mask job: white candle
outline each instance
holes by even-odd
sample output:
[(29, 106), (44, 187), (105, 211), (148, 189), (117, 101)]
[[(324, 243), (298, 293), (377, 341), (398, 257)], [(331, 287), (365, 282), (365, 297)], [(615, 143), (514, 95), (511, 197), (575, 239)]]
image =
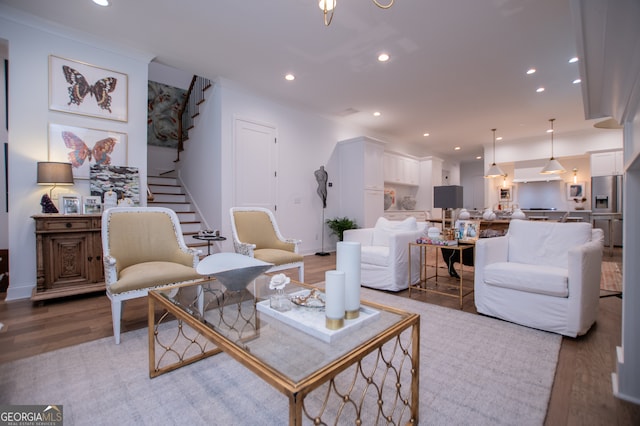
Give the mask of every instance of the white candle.
[(340, 271), (332, 270), (325, 273), (325, 305), (326, 327), (330, 329), (338, 329), (344, 326), (345, 304), (345, 273)]
[(345, 272), (345, 319), (353, 319), (359, 317), (360, 301), (361, 275), (361, 244), (358, 242), (337, 242), (337, 249), (336, 270)]

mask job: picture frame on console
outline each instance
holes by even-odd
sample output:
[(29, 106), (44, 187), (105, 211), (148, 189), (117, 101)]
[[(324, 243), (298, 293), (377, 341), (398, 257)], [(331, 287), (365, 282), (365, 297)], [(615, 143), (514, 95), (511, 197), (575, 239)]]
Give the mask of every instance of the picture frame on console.
[(83, 214), (101, 214), (102, 210), (101, 196), (83, 196)]
[(81, 212), (80, 198), (77, 196), (60, 196), (60, 206), (59, 210), (64, 214), (80, 214)]
[(456, 230), (459, 230), (459, 234), (460, 236), (459, 240), (464, 241), (475, 241), (479, 238), (480, 232), (480, 220), (456, 220)]

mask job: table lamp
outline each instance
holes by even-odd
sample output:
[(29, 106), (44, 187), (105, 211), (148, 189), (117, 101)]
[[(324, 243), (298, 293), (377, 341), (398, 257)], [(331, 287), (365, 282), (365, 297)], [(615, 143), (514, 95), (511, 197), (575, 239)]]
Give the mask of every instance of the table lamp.
[(37, 184), (42, 185), (53, 185), (48, 195), (46, 194), (42, 196), (41, 204), (43, 208), (42, 213), (57, 213), (57, 210), (51, 201), (53, 189), (58, 185), (73, 185), (74, 183), (71, 163), (55, 162), (37, 162)]
[[(442, 208), (442, 224), (443, 234), (444, 236), (445, 224), (445, 209), (457, 209), (463, 207), (463, 187), (456, 185), (449, 185), (445, 186), (434, 186), (434, 208)], [(455, 226), (454, 225), (452, 216), (451, 221), (451, 227)]]

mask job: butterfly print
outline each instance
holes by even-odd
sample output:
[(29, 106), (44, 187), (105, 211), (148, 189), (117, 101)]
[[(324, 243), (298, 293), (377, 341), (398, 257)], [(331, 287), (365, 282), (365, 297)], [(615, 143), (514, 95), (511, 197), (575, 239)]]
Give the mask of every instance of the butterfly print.
[(108, 94), (114, 91), (116, 87), (117, 78), (109, 77), (98, 80), (94, 85), (90, 85), (82, 74), (74, 69), (63, 64), (62, 68), (67, 82), (72, 85), (68, 89), (70, 101), (67, 105), (75, 104), (79, 106), (83, 101), (87, 94), (94, 96), (99, 107), (111, 113), (111, 96)]
[(91, 161), (93, 159), (97, 165), (109, 165), (111, 161), (110, 155), (113, 151), (117, 142), (116, 138), (106, 138), (97, 142), (92, 149), (89, 149), (85, 142), (72, 132), (66, 131), (62, 131), (62, 137), (66, 147), (72, 150), (72, 151), (68, 153), (68, 158), (74, 168), (80, 168), (87, 158)]

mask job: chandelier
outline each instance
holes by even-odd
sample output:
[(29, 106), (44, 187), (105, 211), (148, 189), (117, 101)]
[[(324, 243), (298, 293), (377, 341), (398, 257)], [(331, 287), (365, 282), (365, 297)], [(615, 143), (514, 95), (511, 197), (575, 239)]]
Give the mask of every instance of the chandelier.
[[(335, 9), (337, 0), (319, 0), (319, 6), (322, 11), (323, 9), (324, 17), (324, 25), (329, 26), (333, 18), (334, 9)], [(375, 5), (382, 9), (389, 9), (393, 5), (395, 0), (388, 0), (388, 4), (383, 4), (376, 0), (372, 0)]]

